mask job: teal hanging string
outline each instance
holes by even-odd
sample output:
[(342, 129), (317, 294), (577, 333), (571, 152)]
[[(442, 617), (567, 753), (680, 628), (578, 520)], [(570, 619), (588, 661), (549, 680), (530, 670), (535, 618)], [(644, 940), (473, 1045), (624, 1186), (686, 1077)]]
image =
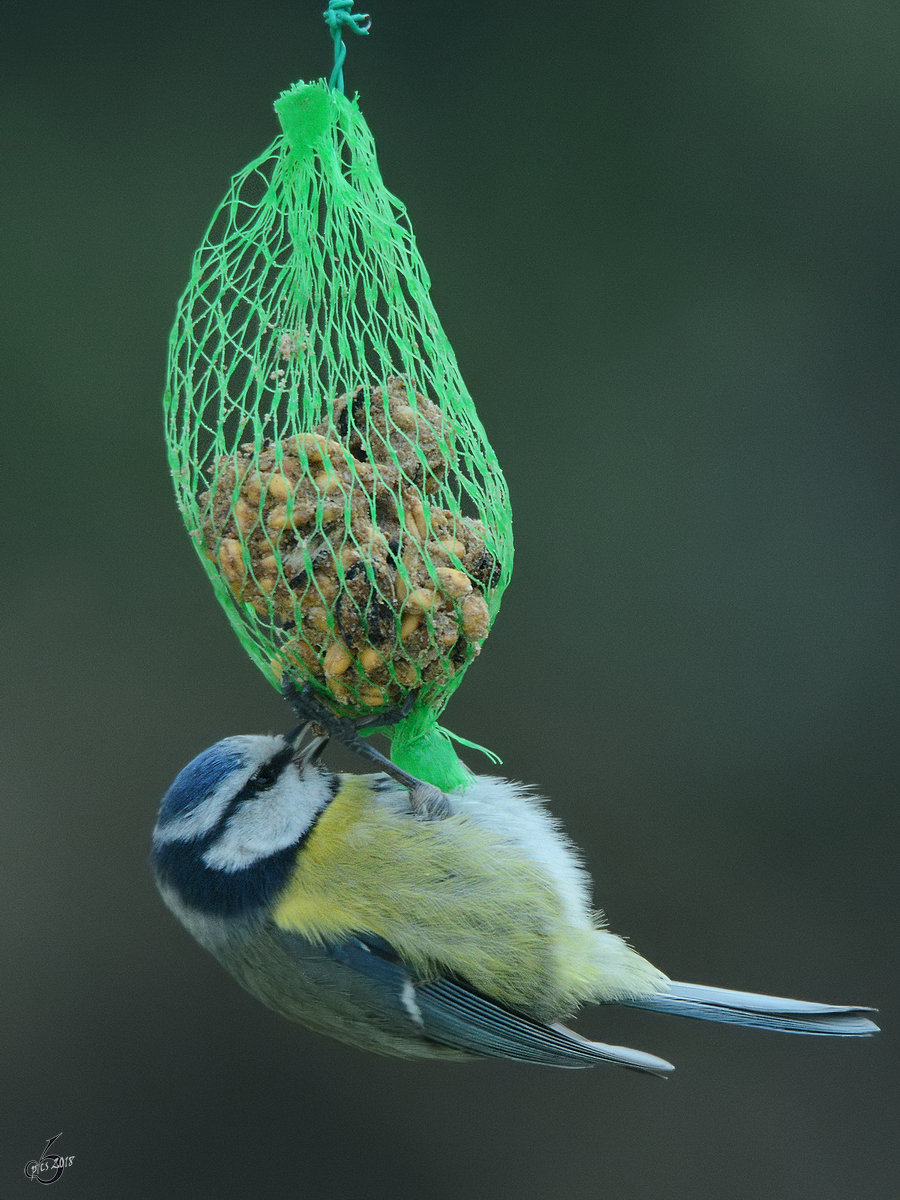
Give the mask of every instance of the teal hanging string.
[(329, 0), (329, 8), (323, 15), (326, 24), (331, 32), (334, 44), (334, 65), (329, 81), (329, 87), (343, 94), (344, 90), (343, 71), (343, 64), (346, 57), (346, 50), (342, 38), (342, 29), (346, 28), (359, 35), (368, 35), (371, 25), (369, 14), (353, 14), (351, 10), (353, 6), (353, 0)]

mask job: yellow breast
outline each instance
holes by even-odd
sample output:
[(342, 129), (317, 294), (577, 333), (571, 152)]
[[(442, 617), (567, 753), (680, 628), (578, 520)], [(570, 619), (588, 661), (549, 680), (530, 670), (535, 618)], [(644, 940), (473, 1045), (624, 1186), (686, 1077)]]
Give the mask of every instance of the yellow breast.
[(490, 996), (536, 1015), (556, 1015), (596, 991), (596, 929), (573, 930), (566, 920), (558, 896), (539, 865), (525, 857), (520, 848), (462, 813), (440, 821), (423, 821), (398, 810), (372, 790), (364, 777), (344, 776), (339, 793), (322, 815), (297, 857), (295, 871), (273, 914), (278, 926), (314, 940), (338, 939), (351, 934), (372, 933), (386, 940), (423, 980), (447, 973), (459, 975)]

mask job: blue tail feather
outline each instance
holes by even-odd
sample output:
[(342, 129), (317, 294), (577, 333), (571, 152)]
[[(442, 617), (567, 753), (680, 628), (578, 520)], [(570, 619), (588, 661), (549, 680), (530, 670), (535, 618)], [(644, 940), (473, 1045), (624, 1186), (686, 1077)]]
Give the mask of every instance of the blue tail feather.
[(878, 1032), (878, 1026), (865, 1015), (876, 1010), (859, 1006), (837, 1006), (673, 981), (666, 992), (624, 1002), (631, 1006), (680, 1016), (783, 1032), (828, 1036), (866, 1036)]

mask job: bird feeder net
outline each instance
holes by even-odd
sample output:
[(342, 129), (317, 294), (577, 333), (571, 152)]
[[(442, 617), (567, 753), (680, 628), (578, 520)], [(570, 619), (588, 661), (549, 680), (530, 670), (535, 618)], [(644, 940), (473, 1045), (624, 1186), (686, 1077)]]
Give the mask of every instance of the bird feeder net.
[(377, 165), (374, 141), (357, 104), (323, 82), (295, 85), (274, 104), (283, 131), (266, 151), (235, 177), (194, 257), (192, 273), (171, 334), (165, 412), (170, 463), (181, 513), (218, 597), (244, 646), (271, 682), (311, 683), (324, 701), (341, 716), (370, 717), (397, 705), (429, 718), (438, 714), (481, 649), (512, 573), (511, 513), (506, 484), (429, 297), (429, 282), (403, 205), (385, 189)]

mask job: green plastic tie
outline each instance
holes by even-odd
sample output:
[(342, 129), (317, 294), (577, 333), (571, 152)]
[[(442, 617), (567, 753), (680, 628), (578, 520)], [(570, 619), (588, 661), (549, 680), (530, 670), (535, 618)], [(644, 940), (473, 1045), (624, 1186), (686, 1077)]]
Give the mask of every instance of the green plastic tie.
[(494, 752), (437, 724), (436, 713), (426, 709), (414, 710), (400, 722), (388, 727), (366, 729), (366, 736), (377, 733), (387, 736), (391, 741), (391, 757), (394, 763), (411, 774), (449, 792), (467, 789), (474, 781), (475, 775), (460, 761), (452, 744), (458, 743), (485, 754), (492, 762), (498, 764), (502, 761)]
[(366, 35), (370, 32), (371, 22), (368, 14), (353, 14), (351, 10), (353, 6), (353, 0), (329, 0), (328, 10), (323, 13), (324, 20), (331, 32), (334, 44), (334, 66), (329, 81), (329, 88), (344, 93), (343, 66), (346, 56), (346, 50), (342, 38), (342, 29), (345, 27), (359, 35)]
[(495, 765), (502, 765), (503, 760), (495, 752), (440, 725), (436, 725), (437, 731), (442, 735), (468, 748), (478, 752), (484, 755)]

